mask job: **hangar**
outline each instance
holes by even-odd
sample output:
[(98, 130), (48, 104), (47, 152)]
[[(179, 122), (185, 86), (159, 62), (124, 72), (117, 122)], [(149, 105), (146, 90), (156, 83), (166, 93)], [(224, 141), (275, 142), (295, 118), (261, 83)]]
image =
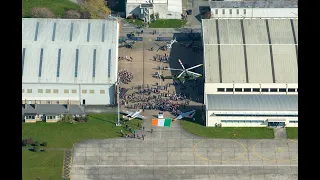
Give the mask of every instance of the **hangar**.
[[(243, 98), (240, 104), (252, 103), (255, 100), (258, 107), (264, 105), (267, 100), (275, 100), (279, 101), (284, 98), (292, 97), (298, 94), (298, 19), (204, 19), (202, 22), (202, 32), (204, 55), (204, 75), (205, 79), (204, 92), (204, 100), (207, 110), (206, 114), (207, 120), (207, 126), (213, 126), (219, 119), (213, 120), (209, 113), (211, 101), (216, 101), (214, 97), (221, 97), (217, 95), (234, 95), (231, 99), (226, 99), (224, 103), (232, 103), (236, 95), (248, 95), (247, 103)], [(220, 121), (223, 126), (250, 126), (245, 124), (234, 124)], [(287, 110), (281, 108), (286, 106), (280, 106), (276, 113)], [(242, 120), (245, 119), (240, 116), (234, 116), (235, 119)], [(268, 117), (261, 115), (266, 121)], [(287, 125), (289, 118), (285, 117)], [(254, 107), (250, 112), (255, 111)], [(288, 103), (292, 103), (291, 99)], [(270, 104), (275, 106), (277, 104)], [(250, 124), (256, 126), (257, 124)]]
[(298, 94), (298, 20), (292, 19), (247, 19), (243, 20), (235, 19), (207, 19), (202, 21), (202, 32), (204, 52), (205, 91), (205, 94)]
[(114, 104), (115, 83), (117, 80), (117, 68), (119, 25), (117, 20), (67, 19), (54, 19), (22, 18), (22, 102), (27, 101), (27, 104), (67, 104), (68, 101), (70, 104), (87, 105), (103, 105)]

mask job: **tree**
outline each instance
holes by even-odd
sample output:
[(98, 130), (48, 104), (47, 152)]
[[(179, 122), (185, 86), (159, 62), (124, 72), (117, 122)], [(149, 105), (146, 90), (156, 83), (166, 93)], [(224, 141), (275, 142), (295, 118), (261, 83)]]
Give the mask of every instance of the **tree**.
[(80, 13), (74, 10), (69, 10), (65, 12), (64, 18), (69, 19), (80, 19), (81, 15)]
[(74, 121), (74, 117), (71, 115), (63, 115), (62, 119), (61, 117), (61, 122), (69, 123), (73, 123)]
[(150, 17), (151, 21), (154, 21), (155, 19), (155, 18), (154, 14), (151, 14)]
[(155, 20), (159, 19), (159, 13), (156, 13), (155, 16)]
[(79, 117), (75, 117), (75, 121), (79, 122), (80, 123), (84, 122), (88, 122), (88, 120), (87, 116), (81, 116)]
[(81, 11), (80, 14), (81, 14), (80, 17), (82, 19), (90, 19), (91, 17), (89, 13), (84, 11)]
[(80, 7), (81, 11), (89, 13), (91, 18), (94, 19), (104, 19), (108, 17), (111, 13), (110, 8), (109, 10), (105, 4), (104, 0), (84, 0), (83, 3), (80, 4)]
[(33, 139), (30, 137), (29, 139), (25, 139), (23, 140), (23, 144), (28, 145), (30, 145), (34, 143)]
[(31, 17), (36, 18), (53, 18), (54, 16), (54, 14), (47, 8), (40, 8), (34, 7), (36, 8), (32, 8), (31, 11)]
[(38, 152), (40, 148), (38, 147), (40, 146), (33, 146), (33, 150), (34, 152)]
[(42, 145), (42, 146), (46, 147), (47, 146), (47, 142), (43, 142)]

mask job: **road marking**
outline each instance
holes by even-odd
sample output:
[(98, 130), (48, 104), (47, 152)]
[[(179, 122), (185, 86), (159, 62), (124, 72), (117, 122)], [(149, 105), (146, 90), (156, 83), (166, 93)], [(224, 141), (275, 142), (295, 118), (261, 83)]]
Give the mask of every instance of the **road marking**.
[(73, 165), (73, 167), (298, 167), (298, 165), (294, 165), (290, 164), (286, 165), (262, 165), (264, 164), (258, 165), (259, 164), (245, 165), (238, 164), (236, 165)]
[[(256, 152), (255, 147), (256, 149), (256, 145), (261, 143), (266, 140), (261, 140), (259, 141), (255, 144), (253, 145), (252, 150), (252, 154), (257, 157), (261, 159), (261, 160), (268, 161), (280, 162), (293, 161), (297, 161), (298, 159), (298, 151), (295, 156), (291, 157), (291, 159), (285, 160), (272, 159), (264, 157), (262, 154)], [(290, 141), (294, 142), (298, 144), (298, 141), (288, 139), (288, 141)]]
[(242, 145), (243, 150), (244, 150), (242, 154), (241, 155), (231, 159), (223, 160), (217, 160), (209, 159), (200, 155), (195, 152), (196, 151), (196, 147), (200, 144), (206, 141), (209, 141), (207, 140), (203, 140), (199, 142), (195, 145), (194, 145), (193, 149), (193, 153), (199, 158), (203, 160), (209, 161), (220, 162), (227, 162), (235, 160), (241, 158), (246, 154), (247, 150), (247, 148), (241, 143), (234, 140), (229, 140), (232, 141), (240, 145), (241, 147)]

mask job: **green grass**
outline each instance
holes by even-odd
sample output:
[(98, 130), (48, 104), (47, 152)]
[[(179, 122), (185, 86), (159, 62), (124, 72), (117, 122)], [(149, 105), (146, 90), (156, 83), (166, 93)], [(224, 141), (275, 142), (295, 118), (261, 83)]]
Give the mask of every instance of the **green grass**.
[(298, 139), (298, 127), (286, 127), (287, 138), (290, 139)]
[[(195, 135), (203, 137), (214, 138), (220, 138), (225, 139), (223, 138), (229, 139), (233, 138), (242, 139), (270, 139), (274, 138), (274, 133), (273, 129), (269, 128), (261, 127), (223, 127), (219, 128), (213, 127), (205, 127), (203, 124), (200, 111), (197, 111), (195, 117), (196, 121), (190, 120), (192, 119), (187, 119), (181, 120), (181, 124), (184, 129), (189, 132)], [(234, 137), (234, 132), (236, 135), (236, 137)]]
[(144, 25), (143, 21), (139, 19), (126, 19), (126, 21), (133, 24), (138, 26), (143, 25)]
[(41, 180), (58, 180), (62, 179), (62, 171), (63, 165), (64, 151), (56, 151), (36, 152), (32, 152), (28, 150), (23, 150), (22, 153), (22, 179), (25, 180), (32, 180), (40, 177)]
[(173, 19), (159, 19), (157, 20), (156, 20), (150, 23), (149, 27), (152, 28), (179, 28), (183, 27), (186, 23), (186, 21), (185, 20)]
[(65, 11), (70, 10), (78, 10), (79, 8), (79, 6), (69, 0), (23, 0), (23, 12), (22, 16), (25, 17), (30, 17), (30, 12), (32, 8), (37, 7), (44, 7), (49, 9), (54, 13), (56, 17), (63, 17)]
[[(22, 123), (22, 139), (28, 138), (30, 137), (37, 141), (41, 143), (44, 141), (48, 143), (47, 146), (49, 148), (72, 148), (73, 144), (84, 140), (91, 139), (101, 139), (119, 137), (121, 136), (120, 129), (122, 129), (126, 133), (124, 126), (116, 127), (115, 124), (117, 122), (117, 118), (116, 114), (96, 114), (92, 115), (88, 115), (89, 119), (87, 123), (68, 124), (59, 122), (55, 123), (46, 123), (42, 122), (32, 123)], [(133, 128), (136, 129), (139, 122), (142, 123), (142, 120), (138, 120), (134, 119), (126, 123)]]

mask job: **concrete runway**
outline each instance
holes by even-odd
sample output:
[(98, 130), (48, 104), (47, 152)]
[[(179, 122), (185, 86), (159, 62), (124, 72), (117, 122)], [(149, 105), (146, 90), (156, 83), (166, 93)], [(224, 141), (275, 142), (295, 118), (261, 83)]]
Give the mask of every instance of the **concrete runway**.
[(153, 127), (154, 131), (151, 135), (149, 131), (151, 126), (151, 119), (144, 121), (145, 132), (138, 132), (146, 135), (145, 140), (120, 138), (116, 139), (96, 140), (90, 140), (76, 144), (74, 148), (71, 176), (71, 180), (99, 180), (124, 179), (133, 180), (137, 179), (154, 180), (188, 180), (201, 179), (205, 180), (214, 179), (233, 179), (256, 180), (287, 180), (298, 179), (298, 162), (297, 158), (298, 148), (298, 142), (294, 140), (253, 140), (239, 139), (235, 140), (231, 139), (206, 139), (194, 136), (184, 131), (180, 125), (179, 121), (173, 123), (170, 128), (160, 127)]

